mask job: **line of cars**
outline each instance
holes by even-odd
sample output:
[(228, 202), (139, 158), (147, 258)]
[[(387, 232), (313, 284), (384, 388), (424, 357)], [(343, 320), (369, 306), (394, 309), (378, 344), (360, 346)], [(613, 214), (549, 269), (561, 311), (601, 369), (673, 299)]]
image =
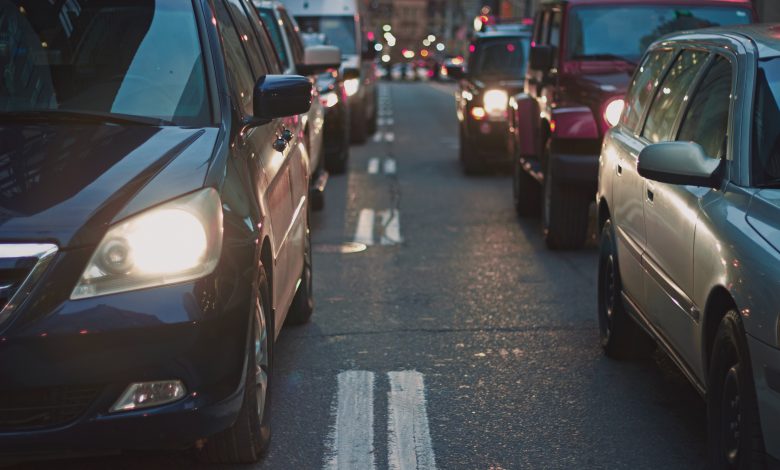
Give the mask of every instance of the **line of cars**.
[(524, 76), (523, 93), (516, 93), (508, 83), (488, 80), (481, 68), (490, 59), (486, 43), (499, 48), (510, 39), (489, 33), (476, 36), (466, 71), (455, 68), (449, 72), (461, 79), (456, 97), (461, 128), (461, 163), (468, 174), (494, 161), (512, 165), (514, 205), (520, 217), (542, 215), (546, 245), (553, 249), (578, 248), (585, 242), (591, 205), (596, 194), (598, 239), (598, 320), (601, 344), (607, 356), (618, 359), (640, 357), (660, 346), (707, 401), (709, 466), (720, 469), (780, 467), (780, 316), (776, 291), (780, 278), (780, 191), (780, 25), (749, 26), (757, 17), (748, 0), (655, 1), (629, 2), (618, 0), (550, 0), (541, 4), (532, 33), (511, 38), (530, 45), (505, 51), (503, 61), (514, 63), (513, 77)]
[[(131, 449), (196, 449), (205, 461), (227, 463), (255, 463), (269, 445), (274, 343), (284, 324), (305, 324), (313, 313), (310, 212), (320, 204), (328, 170), (344, 171), (348, 147), (344, 106), (332, 119), (333, 100), (346, 102), (357, 121), (370, 124), (374, 91), (369, 55), (354, 57), (364, 46), (355, 1), (341, 3), (318, 21), (322, 29), (335, 22), (346, 34), (337, 45), (303, 44), (295, 21), (280, 3), (239, 0), (87, 0), (59, 2), (0, 1), (0, 292), (0, 462), (44, 455), (103, 453)], [(313, 18), (301, 3), (302, 20), (311, 25)]]

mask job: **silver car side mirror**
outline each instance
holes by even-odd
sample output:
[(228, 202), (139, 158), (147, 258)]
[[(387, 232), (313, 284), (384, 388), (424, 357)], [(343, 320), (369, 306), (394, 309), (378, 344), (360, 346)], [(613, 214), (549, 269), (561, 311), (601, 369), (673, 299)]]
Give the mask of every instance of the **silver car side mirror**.
[(638, 172), (641, 176), (659, 182), (681, 185), (688, 185), (715, 188), (721, 187), (719, 178), (723, 160), (709, 157), (698, 143), (690, 142), (664, 142), (647, 146), (640, 153), (637, 166)]

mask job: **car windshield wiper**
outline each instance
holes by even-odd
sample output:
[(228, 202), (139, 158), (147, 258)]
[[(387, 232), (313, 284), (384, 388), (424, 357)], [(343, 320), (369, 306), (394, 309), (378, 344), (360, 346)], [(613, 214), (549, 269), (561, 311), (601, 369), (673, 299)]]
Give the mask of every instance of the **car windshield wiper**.
[(0, 112), (0, 120), (6, 121), (13, 120), (34, 120), (38, 121), (53, 120), (77, 121), (95, 123), (109, 123), (123, 125), (164, 126), (176, 126), (173, 122), (161, 119), (141, 116), (111, 113), (106, 113), (87, 111), (65, 110), (36, 110), (22, 111)]
[(633, 66), (638, 64), (634, 61), (625, 57), (613, 54), (603, 53), (599, 53), (597, 54), (589, 54), (577, 55), (573, 56), (573, 59), (578, 60), (602, 60), (619, 61), (624, 62)]

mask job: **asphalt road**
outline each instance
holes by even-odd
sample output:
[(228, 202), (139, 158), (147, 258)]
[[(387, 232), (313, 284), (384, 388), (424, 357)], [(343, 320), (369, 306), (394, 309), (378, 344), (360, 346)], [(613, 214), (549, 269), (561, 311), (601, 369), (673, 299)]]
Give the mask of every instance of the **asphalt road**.
[[(549, 252), (544, 247), (538, 221), (519, 221), (512, 210), (510, 177), (503, 173), (465, 178), (458, 165), (457, 125), (451, 84), (383, 83), (382, 125), (377, 140), (353, 148), (349, 174), (330, 178), (325, 211), (314, 216), (316, 312), (310, 325), (283, 330), (276, 347), (272, 445), (260, 469), (374, 468), (507, 469), (530, 468), (704, 468), (705, 420), (703, 402), (664, 356), (641, 362), (615, 362), (604, 357), (598, 345), (596, 315), (596, 248), (573, 252)], [(38, 468), (193, 468), (197, 463), (187, 454), (123, 456), (34, 465)], [(368, 245), (363, 252), (341, 253), (342, 244), (357, 240)]]

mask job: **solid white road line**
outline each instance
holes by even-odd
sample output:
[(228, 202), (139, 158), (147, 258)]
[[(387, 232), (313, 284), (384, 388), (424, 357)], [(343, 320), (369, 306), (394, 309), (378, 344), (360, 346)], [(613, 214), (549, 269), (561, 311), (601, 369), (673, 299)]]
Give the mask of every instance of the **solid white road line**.
[(375, 157), (369, 160), (368, 165), (368, 173), (371, 174), (377, 174), (379, 170), (380, 163), (380, 159)]
[(383, 170), (384, 174), (388, 175), (392, 175), (396, 173), (396, 162), (393, 158), (389, 158), (389, 157), (384, 160), (383, 165)]
[(374, 244), (374, 236), (375, 214), (373, 209), (362, 209), (359, 214), (354, 241), (357, 243), (361, 243), (370, 246)]
[(388, 465), (391, 470), (432, 470), (436, 468), (435, 457), (433, 452), (427, 415), (424, 383), (422, 374), (416, 371), (401, 371), (397, 372), (389, 372), (390, 388), (388, 395)]
[(379, 212), (383, 229), (380, 244), (386, 246), (399, 244), (403, 242), (400, 230), (400, 213), (396, 208), (391, 210), (384, 210)]
[(373, 412), (375, 373), (366, 371), (345, 371), (338, 374), (338, 392), (336, 409), (334, 413), (335, 423), (329, 436), (324, 467), (329, 470), (336, 470), (363, 469), (370, 470), (376, 468), (373, 427), (374, 411)]

